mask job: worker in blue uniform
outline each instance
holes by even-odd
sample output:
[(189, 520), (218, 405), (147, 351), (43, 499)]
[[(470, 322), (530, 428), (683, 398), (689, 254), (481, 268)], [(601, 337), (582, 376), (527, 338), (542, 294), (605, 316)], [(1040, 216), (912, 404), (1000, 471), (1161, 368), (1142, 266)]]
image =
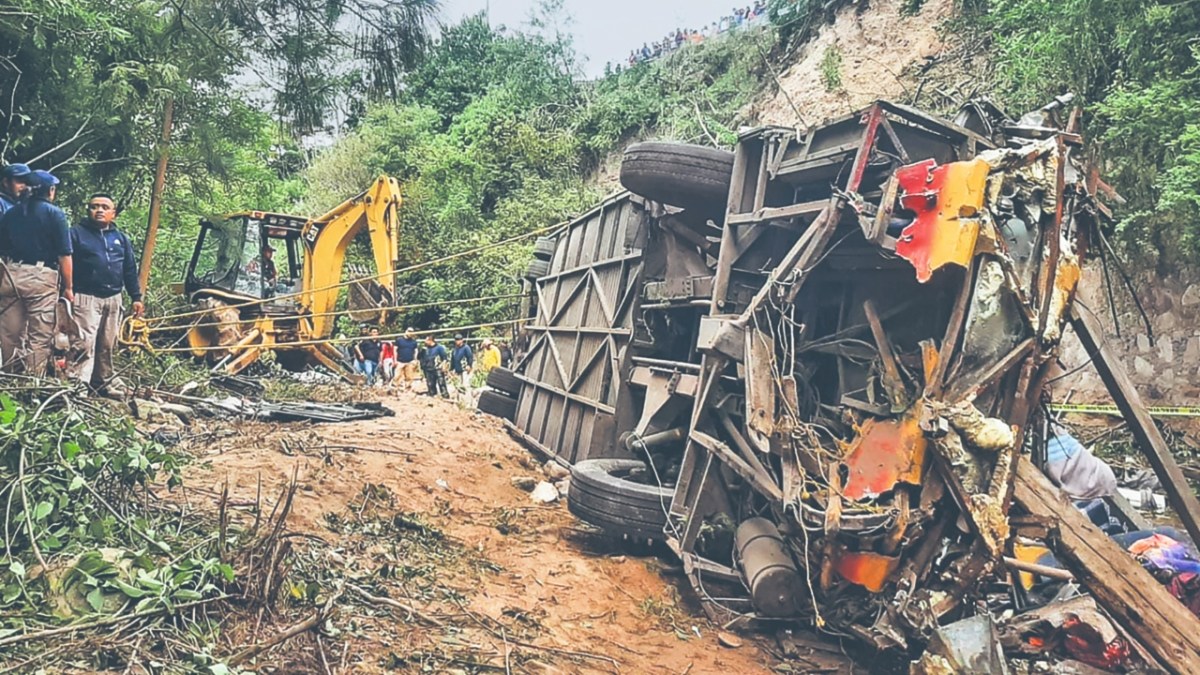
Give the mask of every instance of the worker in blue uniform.
[(29, 196), (0, 216), (0, 367), (37, 376), (46, 375), (56, 321), (56, 302), (60, 295), (73, 303), (72, 249), (67, 218), (64, 212), (53, 203), (59, 180), (48, 171), (32, 171), (28, 176)]

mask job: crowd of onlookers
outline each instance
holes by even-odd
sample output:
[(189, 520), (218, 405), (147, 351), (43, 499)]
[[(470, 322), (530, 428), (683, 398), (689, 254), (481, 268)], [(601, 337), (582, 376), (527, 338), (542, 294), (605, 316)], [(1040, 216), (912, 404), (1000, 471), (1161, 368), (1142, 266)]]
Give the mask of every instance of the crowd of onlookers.
[(426, 335), (419, 341), (412, 327), (393, 340), (381, 339), (379, 329), (372, 326), (362, 338), (343, 347), (343, 354), (368, 386), (389, 386), (405, 391), (414, 391), (414, 382), (424, 379), (424, 394), (449, 398), (453, 392), (469, 402), (473, 390), (481, 386), (488, 372), (498, 367), (508, 366), (512, 358), (511, 350), (505, 342), (495, 343), (489, 338), (483, 338), (474, 349), (462, 334), (454, 335), (453, 345), (448, 348), (438, 343), (433, 335)]
[[(640, 63), (653, 60), (682, 48), (686, 44), (696, 44), (750, 24), (759, 22), (767, 16), (767, 0), (756, 0), (754, 4), (741, 8), (734, 8), (730, 14), (721, 17), (716, 21), (706, 25), (699, 29), (678, 29), (661, 40), (650, 43), (644, 43), (640, 49), (631, 50), (625, 66), (632, 67)], [(614, 70), (621, 70), (621, 63)]]

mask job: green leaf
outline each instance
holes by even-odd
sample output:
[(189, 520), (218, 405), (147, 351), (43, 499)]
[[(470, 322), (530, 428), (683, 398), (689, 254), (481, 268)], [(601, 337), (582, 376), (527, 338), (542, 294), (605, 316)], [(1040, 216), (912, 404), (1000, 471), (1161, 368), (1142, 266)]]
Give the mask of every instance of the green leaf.
[(128, 597), (136, 599), (146, 597), (150, 593), (144, 589), (133, 586), (121, 580), (115, 580), (114, 583), (117, 588)]
[(69, 484), (68, 489), (70, 491), (76, 491), (80, 489), (84, 486), (85, 482), (83, 477), (76, 475)]
[(26, 574), (26, 569), (22, 562), (13, 560), (9, 567), (10, 572), (14, 574), (18, 578), (23, 579)]
[(21, 593), (21, 587), (16, 584), (11, 584), (4, 587), (2, 592), (0, 592), (0, 600), (5, 604), (11, 603), (19, 597)]
[(104, 600), (104, 595), (100, 588), (96, 588), (87, 594), (86, 599), (88, 603), (96, 613), (102, 611)]
[(196, 591), (188, 589), (179, 589), (173, 595), (174, 599), (182, 601), (192, 601), (202, 599), (202, 594)]
[(49, 502), (42, 501), (35, 507), (34, 516), (34, 520), (41, 521), (48, 517), (53, 510), (53, 505)]

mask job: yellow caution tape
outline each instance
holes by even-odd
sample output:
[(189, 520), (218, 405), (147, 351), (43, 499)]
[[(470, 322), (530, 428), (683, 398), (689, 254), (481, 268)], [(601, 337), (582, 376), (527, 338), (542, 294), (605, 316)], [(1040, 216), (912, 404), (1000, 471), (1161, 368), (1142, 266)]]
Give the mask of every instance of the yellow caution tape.
[[(1081, 414), (1088, 414), (1121, 416), (1120, 409), (1115, 405), (1063, 404), (1057, 404), (1051, 403), (1049, 407), (1051, 411)], [(1162, 417), (1200, 417), (1200, 408), (1177, 406), (1172, 407), (1151, 407), (1147, 409), (1151, 416)]]

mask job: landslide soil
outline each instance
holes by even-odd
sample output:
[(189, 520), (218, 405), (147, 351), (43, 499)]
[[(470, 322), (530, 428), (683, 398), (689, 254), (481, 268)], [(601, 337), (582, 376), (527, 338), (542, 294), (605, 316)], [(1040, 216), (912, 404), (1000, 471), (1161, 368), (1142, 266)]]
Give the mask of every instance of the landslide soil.
[[(291, 572), (292, 577), (314, 576), (312, 587), (302, 579), (289, 581), (283, 602), (303, 606), (306, 587), (319, 594), (314, 605), (344, 582), (388, 594), (439, 619), (442, 627), (423, 624), (404, 612), (360, 601), (339, 607), (322, 647), (299, 637), (258, 661), (270, 672), (302, 672), (307, 664), (321, 664), (319, 648), (334, 672), (488, 672), (769, 673), (776, 664), (774, 644), (751, 636), (738, 636), (742, 646), (733, 649), (718, 644), (718, 630), (683, 600), (685, 583), (666, 558), (635, 557), (615, 543), (588, 534), (561, 502), (539, 506), (510, 482), (514, 476), (541, 477), (541, 468), (529, 452), (508, 436), (499, 420), (415, 394), (402, 393), (382, 399), (397, 415), (368, 421), (310, 426), (245, 423), (204, 448), (186, 483), (201, 494), (216, 495), (228, 484), (229, 504), (243, 507), (261, 500), (266, 511), (295, 475), (298, 487), (286, 525), (308, 543)], [(389, 530), (388, 521), (428, 525), (437, 552), (395, 544), (408, 534)], [(232, 626), (227, 632), (234, 641), (254, 641), (247, 626)], [(518, 639), (539, 647), (516, 646)]]

